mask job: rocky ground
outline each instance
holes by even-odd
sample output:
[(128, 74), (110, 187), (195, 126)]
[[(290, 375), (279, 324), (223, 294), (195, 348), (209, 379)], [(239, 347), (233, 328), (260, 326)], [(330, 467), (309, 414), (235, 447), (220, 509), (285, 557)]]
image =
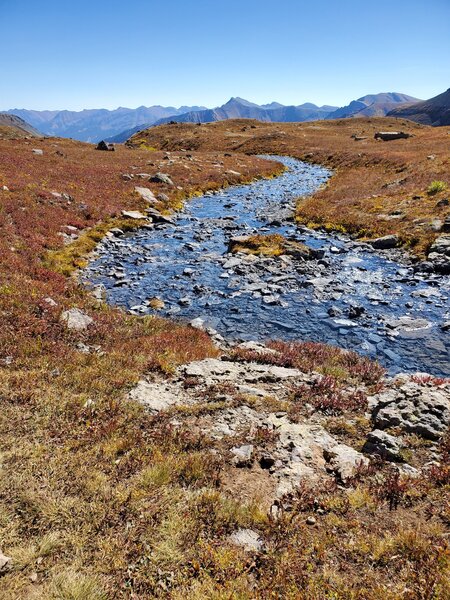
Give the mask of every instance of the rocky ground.
[[(313, 487), (334, 478), (338, 483), (347, 483), (366, 467), (374, 456), (393, 462), (401, 476), (419, 479), (432, 464), (439, 464), (440, 457), (437, 443), (450, 425), (450, 380), (439, 380), (426, 375), (399, 375), (392, 379), (383, 379), (376, 394), (370, 386), (359, 383), (357, 387), (344, 385), (339, 393), (345, 398), (358, 394), (368, 402), (360, 415), (366, 422), (365, 437), (352, 444), (344, 443), (341, 436), (336, 437), (328, 431), (329, 417), (346, 411), (334, 406), (323, 408), (308, 402), (312, 390), (320, 386), (324, 376), (316, 372), (304, 373), (298, 369), (276, 366), (274, 359), (281, 357), (281, 352), (254, 342), (246, 342), (233, 348), (219, 359), (207, 359), (180, 366), (175, 377), (169, 381), (156, 378), (142, 379), (129, 394), (129, 398), (143, 404), (152, 413), (176, 409), (176, 416), (171, 423), (174, 427), (186, 427), (212, 439), (223, 441), (227, 448), (226, 462), (232, 467), (227, 473), (230, 480), (239, 479), (243, 498), (255, 497), (273, 512), (284, 506), (285, 497), (303, 485)], [(413, 434), (432, 442), (427, 445), (428, 461), (416, 466), (410, 465), (403, 450), (407, 447), (404, 434)], [(236, 356), (233, 351), (251, 352), (258, 357), (258, 363), (229, 359)], [(299, 402), (302, 410), (293, 414), (293, 409)], [(299, 386), (304, 394), (298, 393)], [(350, 415), (348, 426), (353, 420)]]

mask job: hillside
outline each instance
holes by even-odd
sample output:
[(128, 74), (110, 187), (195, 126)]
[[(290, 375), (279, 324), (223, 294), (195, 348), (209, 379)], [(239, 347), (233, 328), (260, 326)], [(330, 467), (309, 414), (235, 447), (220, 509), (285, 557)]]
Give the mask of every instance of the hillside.
[(179, 108), (158, 106), (145, 107), (141, 106), (135, 109), (120, 107), (114, 110), (100, 109), (91, 109), (79, 111), (70, 111), (66, 110), (56, 111), (40, 111), (21, 109), (12, 109), (7, 112), (24, 119), (44, 133), (51, 136), (72, 138), (77, 140), (89, 142), (97, 142), (102, 139), (116, 135), (122, 131), (132, 129), (140, 125), (148, 126), (160, 119), (167, 116), (184, 113), (189, 110), (198, 110), (203, 107), (191, 107), (183, 106)]
[(7, 138), (13, 138), (30, 136), (33, 137), (42, 137), (43, 134), (33, 127), (31, 125), (21, 118), (7, 113), (0, 113), (0, 137)]
[(447, 91), (426, 101), (418, 102), (410, 106), (400, 107), (389, 112), (389, 116), (408, 119), (425, 125), (440, 126), (450, 125), (450, 87)]
[(418, 99), (405, 94), (393, 93), (378, 93), (380, 94), (367, 95), (351, 102), (347, 106), (340, 108), (329, 114), (324, 118), (329, 119), (353, 118), (356, 117), (379, 117), (386, 116), (392, 110), (400, 104), (418, 102)]

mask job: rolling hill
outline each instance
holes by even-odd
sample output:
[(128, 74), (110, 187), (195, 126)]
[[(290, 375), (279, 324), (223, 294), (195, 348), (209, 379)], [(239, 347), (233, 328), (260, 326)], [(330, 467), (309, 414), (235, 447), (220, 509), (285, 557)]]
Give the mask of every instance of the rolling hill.
[(400, 105), (408, 103), (420, 102), (417, 98), (403, 94), (390, 92), (388, 93), (383, 93), (367, 95), (351, 102), (347, 105), (332, 112), (325, 117), (327, 119), (337, 119), (346, 118), (365, 117), (386, 116), (392, 110)]
[(426, 125), (441, 126), (450, 125), (450, 88), (443, 93), (428, 100), (419, 102), (403, 107), (399, 107), (389, 112), (389, 116), (404, 118)]
[(33, 127), (28, 122), (17, 116), (5, 113), (0, 113), (0, 128), (1, 130), (0, 137), (11, 137), (15, 138), (22, 137), (43, 137), (42, 133)]

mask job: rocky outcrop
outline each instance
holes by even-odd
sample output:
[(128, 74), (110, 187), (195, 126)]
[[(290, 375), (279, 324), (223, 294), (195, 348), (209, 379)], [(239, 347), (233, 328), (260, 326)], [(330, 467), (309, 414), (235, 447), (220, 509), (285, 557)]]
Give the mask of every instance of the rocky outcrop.
[(413, 433), (435, 441), (444, 434), (450, 423), (450, 383), (443, 383), (442, 385), (417, 383), (409, 376), (397, 376), (394, 381), (394, 385), (369, 399), (369, 404), (372, 414), (373, 422), (378, 429), (384, 429), (392, 427), (398, 427), (406, 432)]

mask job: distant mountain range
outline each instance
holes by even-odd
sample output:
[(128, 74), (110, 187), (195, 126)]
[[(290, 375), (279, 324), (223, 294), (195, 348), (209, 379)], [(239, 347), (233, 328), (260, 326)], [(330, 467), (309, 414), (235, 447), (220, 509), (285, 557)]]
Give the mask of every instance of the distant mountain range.
[(389, 112), (389, 116), (408, 119), (425, 125), (440, 126), (450, 125), (450, 87), (447, 91), (426, 101), (421, 101), (414, 104), (396, 108)]
[(18, 116), (43, 133), (51, 136), (68, 137), (89, 142), (97, 142), (101, 139), (117, 143), (126, 141), (135, 133), (154, 125), (164, 124), (172, 121), (188, 123), (210, 122), (236, 118), (247, 118), (270, 122), (298, 122), (331, 119), (384, 116), (388, 115), (402, 117), (433, 125), (449, 124), (449, 90), (443, 94), (425, 102), (404, 94), (392, 92), (367, 95), (351, 102), (346, 106), (340, 108), (328, 105), (320, 106), (310, 103), (286, 106), (277, 102), (259, 105), (235, 96), (222, 106), (210, 109), (200, 106), (165, 107), (161, 106), (141, 107), (134, 109), (120, 107), (114, 110), (96, 109), (77, 111), (38, 111), (22, 109), (10, 109), (6, 114)]
[(183, 106), (179, 108), (156, 106), (147, 107), (143, 106), (136, 109), (132, 109), (120, 107), (114, 110), (100, 109), (93, 109), (78, 111), (40, 111), (21, 109), (12, 109), (6, 112), (20, 117), (43, 133), (52, 136), (73, 138), (81, 141), (92, 142), (97, 142), (101, 139), (107, 138), (121, 132), (144, 124), (148, 126), (165, 117), (180, 115), (190, 111), (202, 110), (206, 107), (198, 106), (191, 107)]
[(123, 143), (135, 133), (152, 125), (162, 125), (170, 122), (203, 123), (235, 118), (246, 118), (269, 122), (301, 122), (326, 119), (360, 117), (369, 116), (384, 116), (392, 109), (400, 104), (408, 102), (418, 102), (416, 98), (404, 94), (394, 93), (380, 93), (382, 94), (368, 95), (363, 97), (342, 108), (328, 105), (320, 106), (310, 103), (298, 105), (285, 106), (277, 102), (263, 105), (259, 105), (235, 96), (222, 106), (212, 109), (194, 110), (181, 114), (162, 118), (153, 123), (149, 123), (120, 133), (108, 139), (108, 142)]

